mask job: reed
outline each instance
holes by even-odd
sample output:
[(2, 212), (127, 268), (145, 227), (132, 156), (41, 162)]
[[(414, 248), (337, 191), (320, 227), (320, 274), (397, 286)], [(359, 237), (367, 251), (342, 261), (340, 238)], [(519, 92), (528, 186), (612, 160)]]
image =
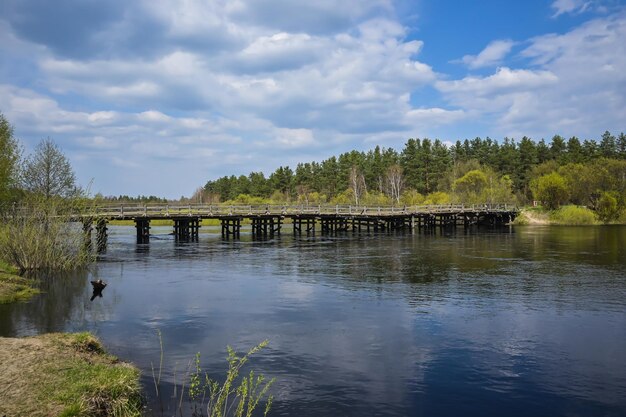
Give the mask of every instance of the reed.
[[(175, 382), (174, 396), (169, 399), (170, 404), (174, 404), (177, 414), (183, 415), (183, 403), (186, 398), (191, 405), (193, 417), (251, 417), (261, 401), (266, 398), (264, 416), (268, 416), (274, 397), (268, 392), (275, 381), (274, 377), (268, 381), (263, 374), (255, 374), (253, 369), (246, 375), (240, 377), (241, 369), (249, 360), (251, 356), (267, 346), (269, 341), (265, 340), (251, 349), (245, 354), (241, 356), (231, 347), (227, 346), (228, 358), (228, 369), (222, 383), (209, 377), (200, 367), (200, 353), (198, 352), (193, 361), (189, 361), (185, 374), (179, 386)], [(159, 339), (160, 351), (159, 367), (157, 371), (152, 364), (152, 373), (155, 390), (162, 416), (164, 412), (164, 400), (160, 387), (164, 353), (161, 331), (157, 331)]]

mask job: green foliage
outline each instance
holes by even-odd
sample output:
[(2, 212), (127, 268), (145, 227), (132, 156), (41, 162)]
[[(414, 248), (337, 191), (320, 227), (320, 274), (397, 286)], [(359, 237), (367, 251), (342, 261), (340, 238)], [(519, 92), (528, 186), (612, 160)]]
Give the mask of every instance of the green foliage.
[(297, 199), (298, 204), (309, 205), (317, 205), (326, 203), (328, 201), (326, 195), (322, 194), (318, 192), (314, 191), (315, 192), (304, 192), (298, 195), (298, 201)]
[(247, 354), (240, 356), (229, 346), (227, 347), (228, 355), (227, 359), (229, 367), (223, 384), (209, 378), (207, 374), (202, 372), (200, 365), (200, 353), (196, 354), (194, 371), (191, 375), (188, 393), (190, 399), (194, 404), (194, 415), (199, 414), (206, 408), (208, 417), (222, 417), (226, 416), (243, 417), (251, 417), (258, 404), (263, 398), (267, 397), (264, 415), (268, 414), (274, 397), (268, 391), (276, 379), (266, 380), (262, 374), (256, 375), (252, 369), (247, 376), (243, 376), (238, 380), (242, 368), (248, 361), (250, 356), (267, 346), (269, 341), (265, 340), (250, 350)]
[(13, 268), (2, 262), (0, 262), (0, 304), (3, 304), (29, 300), (34, 295), (39, 293), (39, 289), (35, 288), (35, 283), (33, 280), (21, 277), (16, 275), (17, 271)]
[(348, 189), (343, 192), (337, 195), (331, 199), (329, 203), (333, 205), (347, 205), (354, 204), (354, 200), (355, 200), (353, 191), (352, 189)]
[(571, 206), (565, 206), (551, 213), (550, 218), (554, 224), (567, 225), (592, 225), (596, 223), (596, 217), (593, 211), (585, 207), (574, 206), (570, 205)]
[(455, 200), (461, 203), (467, 204), (500, 203), (514, 203), (516, 200), (512, 192), (513, 188), (513, 182), (507, 174), (500, 177), (491, 169), (483, 167), (484, 168), (467, 171), (464, 175), (453, 182), (453, 189), (455, 192)]
[(425, 198), (422, 194), (412, 189), (404, 191), (400, 200), (400, 203), (407, 206), (410, 206), (423, 204)]
[(535, 199), (542, 202), (548, 209), (556, 209), (567, 200), (569, 193), (567, 182), (562, 176), (555, 172), (539, 177), (536, 181), (530, 183)]
[(388, 206), (392, 204), (390, 197), (383, 193), (374, 191), (375, 192), (367, 193), (362, 197), (362, 205), (369, 206)]
[(585, 205), (589, 204), (593, 191), (598, 187), (597, 180), (590, 166), (579, 163), (569, 163), (558, 168), (558, 173), (565, 179), (568, 187), (569, 195), (569, 201), (574, 204), (579, 205)]
[(452, 201), (450, 195), (444, 192), (438, 191), (439, 192), (434, 192), (427, 195), (423, 203), (423, 204), (428, 205), (435, 205), (448, 204)]
[(15, 199), (16, 195), (16, 190), (19, 168), (20, 149), (17, 141), (13, 135), (13, 128), (5, 117), (0, 112), (0, 208)]
[(484, 172), (477, 170), (471, 170), (462, 177), (456, 180), (453, 184), (453, 190), (462, 196), (462, 201), (465, 201), (473, 203), (479, 201), (475, 201), (477, 196), (480, 195), (487, 184), (487, 177)]
[[(488, 137), (459, 141), (449, 148), (439, 140), (410, 138), (400, 152), (390, 148), (377, 147), (367, 152), (351, 151), (317, 162), (299, 163), (294, 171), (287, 167), (280, 167), (266, 179), (262, 173), (252, 173), (247, 176), (230, 176), (207, 182), (204, 188), (208, 202), (232, 201), (242, 194), (268, 199), (279, 205), (295, 200), (299, 204), (322, 203), (372, 205), (372, 200), (387, 200), (377, 197), (382, 193), (389, 194), (396, 205), (420, 200), (417, 196), (440, 192), (453, 195), (450, 200), (466, 203), (522, 203), (529, 203), (536, 195), (538, 178), (557, 172), (566, 180), (567, 195), (556, 203), (589, 204), (595, 194), (604, 191), (616, 191), (619, 195), (619, 204), (624, 206), (626, 198), (626, 137), (623, 133), (616, 137), (605, 131), (600, 140), (581, 140), (576, 137), (566, 139), (556, 134), (548, 145), (543, 139), (536, 142), (525, 136), (518, 142), (511, 138), (505, 138), (499, 142)], [(392, 171), (396, 174), (392, 183), (388, 174)], [(350, 196), (346, 192), (350, 187), (353, 191)], [(470, 171), (478, 171), (467, 176)]]
[(224, 204), (241, 205), (251, 205), (268, 204), (270, 200), (259, 197), (252, 196), (248, 194), (239, 194), (237, 197), (231, 200), (224, 202)]
[(613, 192), (603, 192), (597, 202), (596, 207), (596, 212), (599, 218), (602, 222), (607, 223), (618, 219), (620, 215), (621, 210), (618, 204), (618, 195)]
[(15, 210), (5, 214), (0, 229), (0, 260), (14, 266), (21, 272), (40, 270), (69, 270), (83, 267), (94, 259), (85, 244), (85, 236), (80, 226), (69, 221), (69, 216), (63, 214), (64, 207), (55, 203), (36, 200), (32, 200), (27, 204), (22, 205)]
[(37, 146), (34, 153), (25, 161), (22, 174), (22, 185), (25, 190), (36, 195), (40, 195), (47, 201), (54, 197), (69, 198), (78, 196), (80, 192), (76, 185), (75, 175), (68, 160), (57, 145), (49, 138), (41, 141)]

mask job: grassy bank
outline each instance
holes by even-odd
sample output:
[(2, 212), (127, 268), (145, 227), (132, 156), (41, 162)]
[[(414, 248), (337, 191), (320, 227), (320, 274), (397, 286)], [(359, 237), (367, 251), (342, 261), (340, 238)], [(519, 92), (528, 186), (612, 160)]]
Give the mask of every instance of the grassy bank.
[(34, 295), (39, 293), (39, 289), (35, 288), (35, 284), (32, 280), (18, 276), (17, 271), (4, 263), (0, 262), (0, 304), (9, 303), (19, 301), (25, 301), (29, 299)]
[(139, 378), (139, 370), (106, 353), (97, 339), (88, 333), (76, 334), (48, 334), (35, 337), (21, 338), (0, 338), (0, 416), (118, 416), (141, 416), (141, 400)]
[[(515, 225), (567, 225), (571, 226), (590, 225), (598, 225), (603, 223), (599, 221), (598, 217), (595, 212), (585, 207), (569, 205), (563, 206), (556, 210), (547, 210), (540, 207), (527, 207), (522, 209), (519, 215), (514, 222)], [(626, 224), (626, 212), (619, 219), (610, 223), (615, 224)]]

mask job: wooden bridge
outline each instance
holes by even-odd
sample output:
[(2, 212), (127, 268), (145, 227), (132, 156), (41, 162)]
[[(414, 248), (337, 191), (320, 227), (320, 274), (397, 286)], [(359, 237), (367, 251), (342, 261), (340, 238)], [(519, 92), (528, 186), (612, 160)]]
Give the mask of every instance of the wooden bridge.
[(444, 228), (469, 227), (473, 225), (486, 225), (494, 227), (508, 224), (514, 220), (518, 213), (516, 206), (503, 204), (461, 205), (439, 205), (378, 207), (327, 205), (136, 205), (101, 206), (95, 208), (81, 218), (86, 232), (90, 237), (94, 222), (96, 228), (98, 249), (106, 248), (107, 232), (107, 222), (113, 220), (132, 220), (135, 224), (137, 236), (137, 243), (148, 243), (150, 235), (150, 221), (155, 220), (172, 220), (174, 227), (173, 235), (179, 240), (197, 240), (203, 218), (219, 220), (221, 224), (221, 233), (223, 238), (239, 238), (244, 220), (250, 221), (252, 235), (256, 237), (271, 237), (280, 233), (287, 220), (292, 224), (293, 234), (314, 234), (318, 230), (323, 233), (387, 231)]

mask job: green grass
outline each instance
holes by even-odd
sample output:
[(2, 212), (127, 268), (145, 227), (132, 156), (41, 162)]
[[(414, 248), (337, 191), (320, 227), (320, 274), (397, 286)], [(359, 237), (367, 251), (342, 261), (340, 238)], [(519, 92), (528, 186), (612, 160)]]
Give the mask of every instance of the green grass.
[(116, 357), (107, 354), (97, 338), (87, 332), (76, 334), (48, 334), (35, 337), (22, 339), (0, 338), (0, 359), (3, 363), (4, 370), (0, 380), (3, 386), (11, 386), (0, 405), (0, 415), (48, 416), (52, 415), (89, 417), (93, 416), (136, 417), (141, 416), (142, 402), (139, 380), (139, 372), (135, 367), (119, 361)]
[(0, 261), (0, 304), (4, 304), (9, 303), (28, 300), (40, 292), (34, 285), (35, 284), (33, 280), (18, 276), (15, 269), (5, 263)]
[(570, 205), (571, 206), (565, 206), (553, 211), (550, 215), (550, 219), (553, 224), (564, 225), (593, 225), (598, 223), (596, 214), (591, 210), (585, 207), (574, 206)]

